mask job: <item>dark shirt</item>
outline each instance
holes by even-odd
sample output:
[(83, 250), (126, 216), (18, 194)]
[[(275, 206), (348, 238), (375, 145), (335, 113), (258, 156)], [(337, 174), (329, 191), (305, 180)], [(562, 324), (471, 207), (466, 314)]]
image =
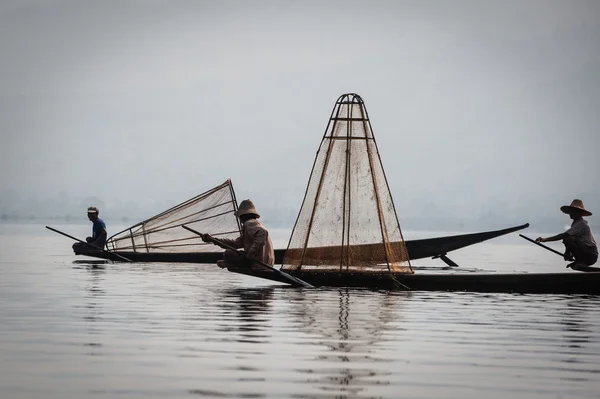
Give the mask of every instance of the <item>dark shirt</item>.
[[(96, 241), (100, 235), (100, 233), (104, 230), (106, 230), (106, 226), (103, 220), (99, 218), (94, 222), (93, 221), (92, 233), (92, 237), (93, 241)], [(103, 245), (106, 244), (104, 243), (106, 242), (99, 243)]]
[(598, 252), (597, 245), (594, 237), (587, 221), (581, 218), (574, 221), (570, 229), (566, 231), (566, 234), (576, 237), (581, 240), (582, 243), (591, 249), (597, 254)]

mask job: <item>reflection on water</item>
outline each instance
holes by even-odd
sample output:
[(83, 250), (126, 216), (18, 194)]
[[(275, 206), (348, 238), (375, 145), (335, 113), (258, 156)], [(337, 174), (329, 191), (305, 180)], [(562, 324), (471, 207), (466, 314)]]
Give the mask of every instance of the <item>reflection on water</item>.
[[(261, 334), (262, 331), (266, 330), (266, 325), (269, 320), (271, 309), (271, 302), (273, 298), (273, 288), (251, 289), (236, 289), (224, 291), (224, 299), (221, 303), (225, 312), (235, 311), (234, 317), (237, 319), (233, 330), (237, 332), (235, 341), (241, 343), (260, 343), (269, 338), (267, 334)], [(223, 326), (226, 330), (228, 326)]]
[(385, 291), (353, 289), (296, 289), (226, 272), (212, 265), (156, 264), (124, 264), (101, 261), (74, 262), (69, 249), (37, 238), (38, 249), (27, 253), (32, 241), (12, 238), (9, 245), (0, 243), (4, 255), (0, 263), (0, 398), (23, 398), (238, 397), (343, 397), (546, 398), (551, 397), (596, 398), (600, 364), (600, 296), (528, 295)]
[[(586, 320), (591, 315), (587, 307), (590, 301), (593, 301), (597, 298), (586, 296), (580, 296), (573, 298), (567, 299), (565, 305), (565, 309), (562, 313), (560, 323), (564, 332), (564, 338), (569, 348), (582, 349), (589, 341), (589, 337), (594, 335), (593, 325)], [(571, 359), (567, 362), (577, 362), (577, 359)]]
[[(379, 357), (373, 349), (376, 343), (381, 342), (388, 325), (398, 315), (403, 297), (410, 294), (386, 292), (379, 293), (341, 288), (328, 292), (332, 297), (331, 307), (316, 307), (314, 301), (306, 300), (304, 295), (293, 297), (291, 315), (301, 318), (301, 330), (311, 336), (315, 335), (321, 337), (317, 342), (327, 348), (326, 353), (315, 356), (315, 366), (323, 366), (297, 370), (308, 375), (306, 382), (325, 392), (334, 392), (345, 395), (355, 395), (364, 391), (371, 385), (389, 385), (390, 371), (375, 367), (376, 363), (387, 362), (384, 358)], [(375, 295), (375, 302), (365, 308), (365, 303), (371, 302), (366, 298)]]
[[(85, 306), (86, 314), (83, 318), (86, 323), (86, 330), (91, 339), (101, 333), (97, 321), (101, 320), (103, 313), (101, 307), (102, 297), (106, 295), (106, 291), (102, 288), (102, 282), (103, 274), (107, 272), (101, 263), (93, 263), (88, 265), (85, 269), (89, 274), (89, 283), (83, 288), (87, 291)], [(102, 354), (96, 349), (102, 347), (101, 343), (92, 341), (84, 344), (90, 348), (86, 355), (93, 356), (98, 356)]]

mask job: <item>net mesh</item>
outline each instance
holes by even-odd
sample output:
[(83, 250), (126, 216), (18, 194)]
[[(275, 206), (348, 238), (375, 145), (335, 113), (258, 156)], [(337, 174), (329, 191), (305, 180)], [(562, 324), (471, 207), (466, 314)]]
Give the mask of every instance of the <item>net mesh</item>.
[(366, 109), (363, 100), (357, 94), (345, 94), (338, 99), (335, 105), (315, 160), (302, 206), (292, 233), (282, 266), (282, 270), (301, 270), (368, 272), (389, 271), (401, 273), (413, 273), (393, 202), (381, 162)]
[(198, 235), (197, 235), (181, 227), (185, 225), (197, 231), (210, 234), (218, 238), (225, 238), (234, 239), (242, 233), (236, 215), (237, 205), (231, 180), (227, 180), (225, 183), (127, 229), (109, 238), (107, 242), (107, 249), (114, 251), (143, 252), (213, 252), (216, 248), (211, 244), (204, 243)]

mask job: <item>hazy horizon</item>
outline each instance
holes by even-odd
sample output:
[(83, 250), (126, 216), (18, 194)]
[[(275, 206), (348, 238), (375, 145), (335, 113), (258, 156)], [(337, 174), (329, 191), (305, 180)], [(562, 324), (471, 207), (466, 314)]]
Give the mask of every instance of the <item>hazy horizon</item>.
[(122, 218), (129, 208), (130, 220), (148, 217), (232, 178), (238, 199), (251, 198), (269, 219), (288, 223), (298, 213), (315, 154), (335, 100), (343, 93), (356, 92), (364, 98), (402, 227), (414, 229), (420, 224), (456, 227), (461, 223), (494, 227), (526, 223), (569, 224), (558, 208), (579, 197), (592, 212), (600, 212), (599, 161), (600, 46), (600, 2), (590, 1), (423, 2), (159, 1), (83, 2), (4, 1), (0, 6), (0, 137), (0, 215), (49, 216), (84, 213), (81, 207), (93, 200), (105, 205), (104, 216)]

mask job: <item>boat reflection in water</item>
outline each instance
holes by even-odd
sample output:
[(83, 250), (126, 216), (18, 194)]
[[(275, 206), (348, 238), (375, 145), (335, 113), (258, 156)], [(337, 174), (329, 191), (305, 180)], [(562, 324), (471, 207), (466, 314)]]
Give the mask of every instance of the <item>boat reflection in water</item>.
[[(587, 350), (587, 344), (590, 342), (589, 337), (593, 335), (592, 326), (589, 319), (593, 314), (589, 308), (590, 300), (595, 300), (597, 296), (580, 295), (566, 299), (565, 304), (565, 309), (559, 310), (557, 324), (564, 332), (565, 347), (577, 350), (582, 349)], [(581, 361), (575, 356), (565, 360), (565, 362), (572, 363), (576, 363)]]
[(90, 356), (101, 356), (102, 343), (98, 342), (98, 338), (103, 334), (104, 330), (101, 326), (103, 321), (103, 317), (105, 313), (102, 308), (102, 305), (106, 295), (106, 291), (103, 285), (103, 281), (106, 271), (105, 266), (109, 261), (83, 260), (85, 261), (74, 261), (73, 269), (82, 269), (88, 272), (89, 276), (89, 280), (83, 288), (85, 297), (85, 304), (76, 306), (81, 311), (84, 322), (85, 330), (83, 336), (90, 337), (82, 344), (90, 349), (85, 353)]
[[(311, 394), (356, 395), (373, 386), (386, 386), (390, 384), (390, 360), (385, 355), (386, 340), (392, 339), (388, 331), (393, 330), (396, 336), (401, 329), (395, 327), (402, 319), (402, 301), (412, 294), (404, 292), (380, 292), (344, 288), (328, 290), (300, 290), (275, 287), (268, 288), (236, 289), (226, 291), (222, 306), (230, 317), (237, 317), (237, 321), (230, 320), (227, 326), (220, 326), (223, 333), (232, 333), (234, 329), (237, 338), (230, 337), (231, 341), (241, 344), (255, 344), (251, 346), (239, 346), (240, 352), (235, 355), (241, 364), (235, 370), (244, 372), (237, 380), (241, 382), (252, 380), (270, 381), (276, 375), (278, 379), (292, 379), (296, 385), (306, 387)], [(277, 353), (289, 361), (281, 367), (277, 366)], [(253, 372), (259, 373), (264, 377), (252, 376)], [(269, 349), (263, 349), (263, 345), (268, 345)]]
[(221, 326), (220, 330), (225, 331), (235, 332), (235, 341), (240, 343), (259, 344), (265, 343), (271, 336), (265, 332), (268, 330), (270, 318), (272, 317), (272, 306), (274, 286), (265, 288), (245, 288), (233, 289), (226, 291), (226, 298), (230, 299), (222, 302), (222, 306), (225, 313), (230, 315), (235, 318), (235, 322), (228, 326), (226, 325)]
[[(477, 392), (486, 397), (505, 397), (507, 379), (511, 380), (511, 390), (527, 397), (543, 397), (553, 392), (573, 392), (589, 398), (596, 372), (592, 368), (597, 358), (595, 330), (600, 324), (592, 319), (597, 315), (597, 298), (584, 296), (553, 296), (501, 294), (409, 292), (343, 288), (314, 290), (271, 287), (267, 288), (227, 290), (222, 306), (228, 314), (229, 363), (227, 368), (234, 383), (230, 388), (259, 395), (292, 391), (300, 397), (327, 396), (337, 397), (354, 396), (394, 397), (401, 394), (416, 397), (442, 397), (450, 390), (458, 396)], [(531, 385), (531, 379), (545, 383)], [(262, 382), (258, 387), (248, 382)]]
[[(402, 301), (410, 293), (389, 291), (375, 293), (376, 301), (372, 301), (374, 292), (367, 290), (354, 290), (346, 288), (329, 291), (329, 294), (338, 296), (337, 307), (332, 300), (324, 306), (320, 306), (321, 301), (304, 297), (302, 291), (296, 291), (291, 295), (292, 315), (303, 318), (298, 326), (300, 330), (311, 336), (320, 336), (315, 344), (324, 346), (328, 350), (314, 355), (315, 366), (297, 371), (307, 374), (306, 382), (311, 384), (326, 392), (335, 391), (343, 395), (358, 395), (370, 386), (382, 386), (389, 385), (391, 372), (387, 366), (388, 361), (382, 354), (380, 347), (386, 343), (386, 333), (390, 324), (401, 320)], [(365, 297), (372, 297), (366, 301)]]

